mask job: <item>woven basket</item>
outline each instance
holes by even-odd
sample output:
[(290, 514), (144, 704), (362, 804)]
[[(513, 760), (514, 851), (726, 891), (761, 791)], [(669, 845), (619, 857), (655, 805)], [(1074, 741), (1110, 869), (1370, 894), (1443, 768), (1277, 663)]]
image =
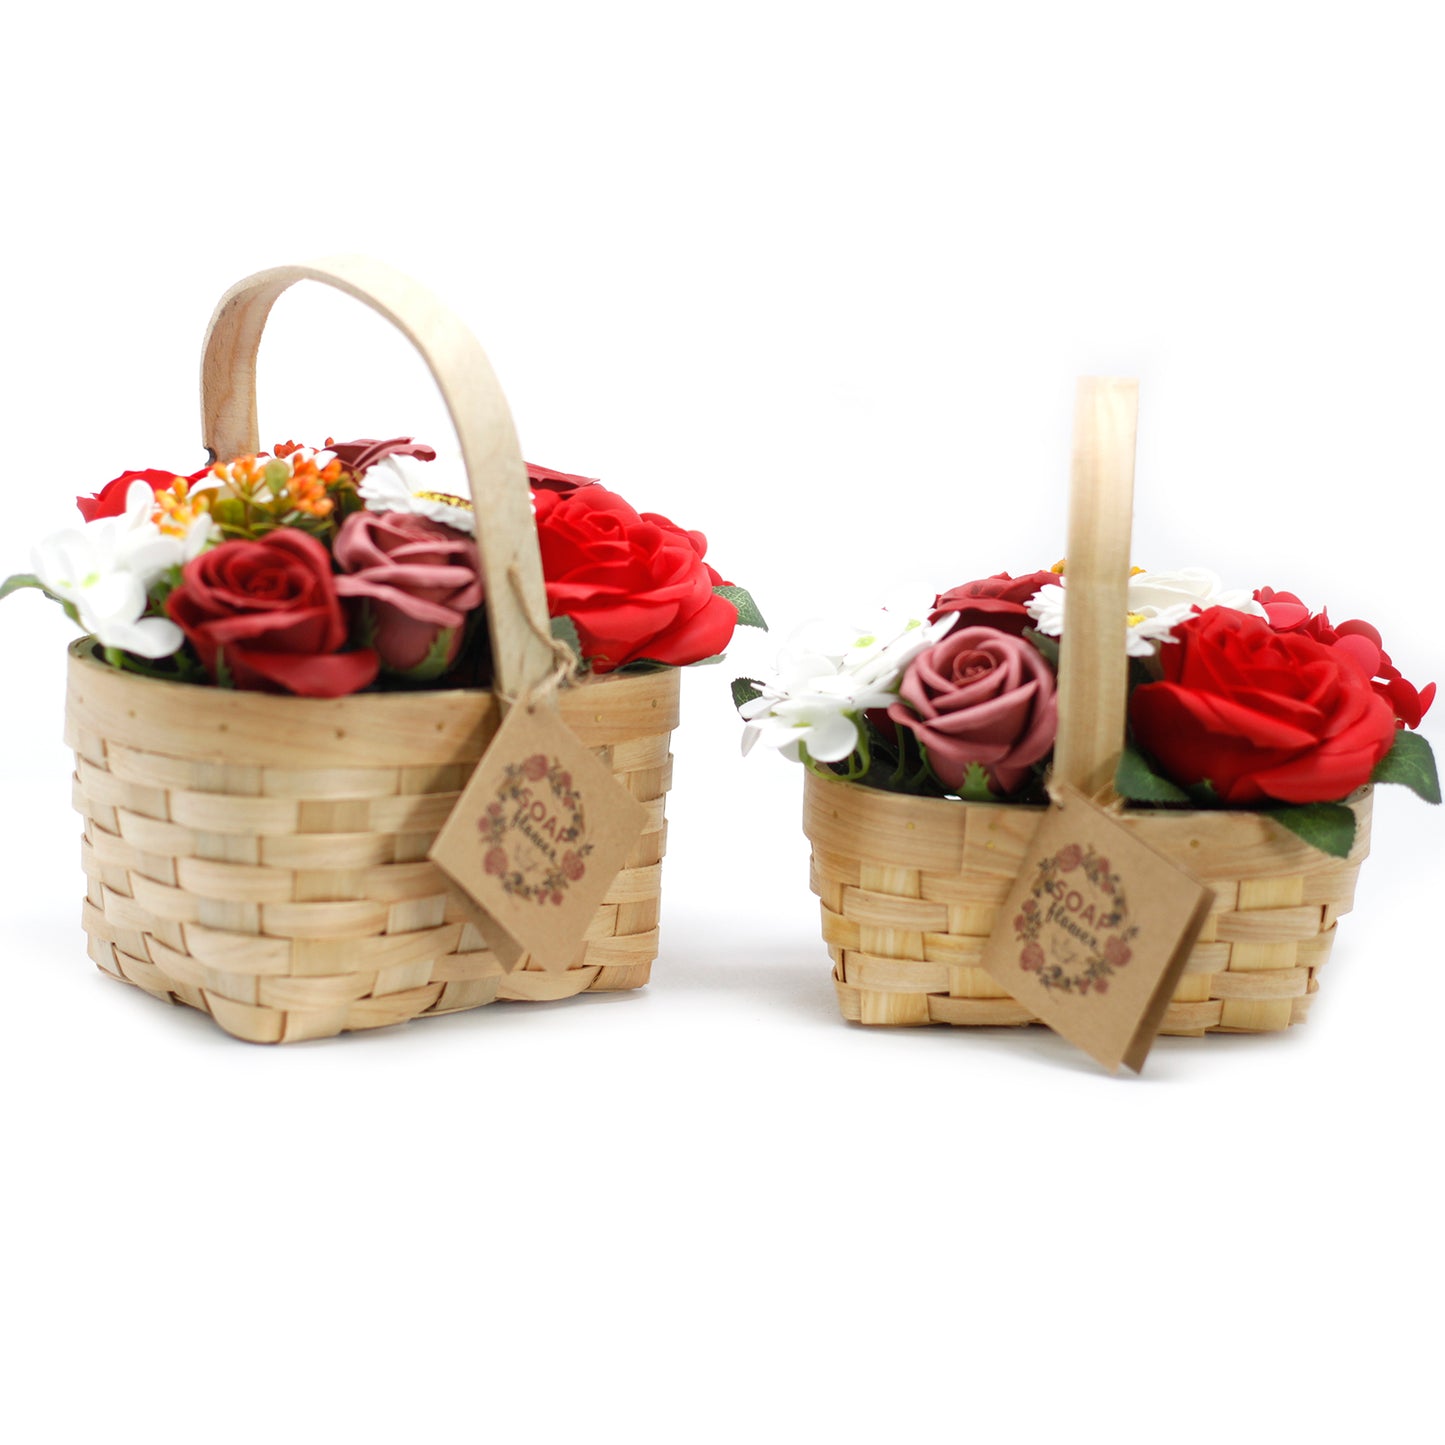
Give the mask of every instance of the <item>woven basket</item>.
[[(812, 846), (811, 886), (821, 899), (823, 935), (831, 956), (840, 1008), (847, 1019), (866, 1024), (1016, 1025), (1037, 1021), (979, 966), (983, 950), (1045, 809), (905, 796), (809, 772), (805, 787), (804, 828)], [(1371, 794), (1368, 788), (1349, 801), (1358, 826), (1349, 858), (1330, 858), (1261, 813), (1123, 810), (1118, 816), (1144, 840), (1216, 891), (1216, 901), (1162, 1022), (1162, 1033), (1271, 1032), (1304, 1020), (1333, 941), (1336, 920), (1352, 906), (1356, 877), (1369, 846)], [(1106, 802), (1123, 739), (1127, 684), (1125, 620), (1137, 390), (1132, 383), (1082, 381), (1077, 414), (1068, 560), (1068, 621), (1060, 660), (1059, 723), (1053, 777)]]
[(206, 1011), (231, 1034), (257, 1043), (316, 1038), (509, 999), (542, 1000), (643, 985), (656, 955), (665, 796), (671, 781), (670, 733), (679, 717), (677, 670), (590, 680), (561, 694), (561, 715), (647, 810), (645, 829), (599, 908), (580, 952), (565, 971), (543, 970), (526, 958), (508, 975), (483, 942), (464, 903), (426, 853), (500, 722), (506, 700), (541, 682), (554, 665), (551, 647), (526, 615), (546, 618), (545, 594), (525, 474), (509, 415), (485, 357), (469, 333), (413, 282), (373, 262), (345, 258), (254, 275), (223, 297), (207, 336), (202, 387), (206, 443), (220, 457), (256, 450), (254, 367), (261, 331), (275, 298), (298, 279), (314, 279), (357, 296), (399, 326), (422, 351), (451, 410), (472, 485), (484, 574), (516, 585), (489, 587), (488, 610), (498, 693), (450, 690), (372, 694), (321, 700), (166, 683), (122, 672), (95, 659), (89, 638), (71, 646), (65, 738), (76, 754), (74, 804), (85, 820), (83, 858), (88, 885), (83, 917), (91, 956), (104, 972), (156, 995)]

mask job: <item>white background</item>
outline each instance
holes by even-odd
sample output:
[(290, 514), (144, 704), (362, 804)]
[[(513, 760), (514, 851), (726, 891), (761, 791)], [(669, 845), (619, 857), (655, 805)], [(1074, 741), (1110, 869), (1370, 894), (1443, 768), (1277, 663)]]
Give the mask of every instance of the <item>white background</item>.
[[(446, 296), (488, 347), (532, 461), (601, 476), (636, 503), (708, 532), (717, 566), (752, 589), (778, 630), (840, 606), (925, 607), (938, 589), (988, 572), (1048, 566), (1061, 552), (1073, 377), (1087, 371), (1142, 378), (1135, 558), (1158, 567), (1200, 564), (1377, 622), (1408, 677), (1444, 677), (1439, 576), (1445, 352), (1439, 43), (1429, 5), (578, 4), (161, 6), (58, 6), (7, 21), (3, 125), (6, 287), (0, 377), (7, 440), (0, 573), (26, 568), (29, 540), (71, 520), (70, 499), (131, 466), (197, 467), (196, 371), (202, 328), (223, 289), (258, 267), (344, 249), (383, 256)], [(486, 1009), (371, 1035), (267, 1051), (101, 978), (83, 953), (77, 836), (61, 739), (63, 617), (31, 594), (0, 609), (4, 1164), (0, 1422), (11, 1439), (553, 1441), (1268, 1440), (1284, 1434), (1416, 1441), (1438, 1430), (1441, 949), (1435, 924), (1442, 819), (1404, 793), (1378, 799), (1375, 849), (1308, 1026), (1281, 1037), (1161, 1041), (1141, 1078), (1110, 1078), (1044, 1031), (859, 1031), (838, 1019), (798, 827), (800, 774), (770, 755), (740, 761), (726, 682), (769, 657), (777, 639), (740, 638), (729, 664), (687, 676), (671, 814), (662, 955), (642, 994)], [(352, 303), (316, 289), (285, 298), (262, 353), (263, 438), (447, 433), (431, 384), (402, 342)]]

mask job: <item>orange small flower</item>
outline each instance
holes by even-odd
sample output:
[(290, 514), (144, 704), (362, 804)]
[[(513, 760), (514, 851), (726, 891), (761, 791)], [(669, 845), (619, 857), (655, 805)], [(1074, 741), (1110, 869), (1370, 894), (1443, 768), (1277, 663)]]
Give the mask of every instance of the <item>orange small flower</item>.
[(208, 493), (191, 494), (189, 481), (178, 476), (169, 488), (158, 492), (155, 497), (156, 509), (152, 519), (163, 534), (174, 537), (185, 537), (199, 518), (209, 513), (211, 501)]

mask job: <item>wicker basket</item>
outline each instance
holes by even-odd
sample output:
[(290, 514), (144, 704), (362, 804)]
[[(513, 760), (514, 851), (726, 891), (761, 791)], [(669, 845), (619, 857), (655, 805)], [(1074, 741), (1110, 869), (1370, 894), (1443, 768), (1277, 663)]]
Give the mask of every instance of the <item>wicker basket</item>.
[[(863, 1024), (1017, 1025), (1037, 1021), (978, 964), (1044, 809), (911, 797), (809, 773), (805, 789), (804, 827), (812, 846), (812, 887), (821, 899), (823, 932), (843, 1015)], [(1165, 1015), (1162, 1033), (1272, 1032), (1304, 1019), (1334, 938), (1336, 919), (1351, 908), (1358, 869), (1369, 848), (1371, 794), (1367, 788), (1350, 801), (1358, 827), (1349, 858), (1328, 857), (1261, 813), (1123, 810), (1119, 816), (1147, 842), (1215, 890), (1216, 901)], [(1132, 383), (1081, 382), (1077, 417), (1069, 545), (1069, 613), (1060, 665), (1060, 718), (1053, 777), (1106, 800), (1124, 735), (1127, 665), (1124, 635), (1137, 390)]]
[(315, 279), (357, 296), (403, 329), (428, 361), (451, 412), (471, 479), (484, 575), (515, 584), (489, 587), (488, 610), (499, 693), (453, 690), (376, 694), (318, 700), (173, 684), (118, 671), (95, 659), (89, 638), (71, 646), (65, 738), (76, 754), (75, 805), (84, 818), (85, 924), (91, 956), (104, 972), (156, 995), (209, 1012), (227, 1032), (258, 1043), (316, 1038), (509, 999), (552, 1000), (591, 990), (626, 990), (646, 984), (656, 951), (670, 735), (679, 714), (677, 670), (591, 680), (561, 694), (561, 716), (647, 810), (646, 828), (600, 906), (579, 955), (565, 971), (546, 971), (526, 959), (509, 975), (486, 947), (464, 903), (426, 853), (498, 725), (506, 701), (542, 681), (553, 667), (552, 649), (527, 616), (546, 617), (545, 596), (526, 480), (510, 418), (485, 357), (468, 332), (415, 284), (374, 262), (345, 259), (259, 273), (223, 297), (207, 336), (202, 385), (205, 437), (214, 455), (256, 450), (254, 367), (262, 327), (275, 299), (296, 280)]

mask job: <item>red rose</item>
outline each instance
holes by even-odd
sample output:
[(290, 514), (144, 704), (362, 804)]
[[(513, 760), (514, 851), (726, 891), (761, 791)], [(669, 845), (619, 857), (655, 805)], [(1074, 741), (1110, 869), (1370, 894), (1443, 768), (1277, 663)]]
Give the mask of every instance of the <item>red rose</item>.
[(1070, 844), (1060, 851), (1057, 856), (1057, 862), (1061, 872), (1071, 872), (1079, 866), (1082, 861), (1083, 854), (1079, 844)]
[(546, 756), (542, 754), (536, 754), (528, 757), (522, 765), (524, 774), (529, 781), (539, 781), (546, 776), (548, 769), (548, 762)]
[(384, 668), (397, 673), (410, 672), (424, 663), (444, 632), (452, 633), (442, 667), (452, 664), (461, 646), (467, 615), (481, 603), (483, 592), (473, 540), (456, 530), (414, 513), (361, 511), (346, 517), (334, 544), (335, 563), (343, 575), (334, 578), (336, 590), (342, 597), (366, 600), (374, 622), (374, 644)]
[(680, 665), (715, 655), (725, 647), (736, 625), (736, 607), (712, 591), (722, 580), (703, 560), (707, 544), (701, 532), (686, 532), (658, 514), (638, 514), (621, 497), (596, 484), (560, 492), (546, 489), (534, 492), (537, 525), (550, 614), (571, 616), (593, 670), (604, 674), (639, 658)]
[(499, 876), (506, 874), (509, 860), (506, 853), (500, 846), (489, 849), (484, 858), (484, 870), (488, 875)]
[(1026, 971), (1040, 971), (1045, 961), (1045, 956), (1040, 945), (1035, 942), (1030, 942), (1022, 949), (1019, 960), (1020, 967)]
[(585, 874), (585, 864), (580, 856), (571, 850), (564, 854), (561, 865), (564, 873), (569, 880), (574, 881), (580, 880)]
[(976, 626), (991, 626), (1017, 636), (1034, 624), (1024, 605), (1044, 586), (1060, 584), (1061, 578), (1051, 571), (1041, 571), (1014, 578), (1005, 572), (954, 587), (936, 597), (931, 620), (936, 622), (946, 615), (959, 614), (955, 629)]
[(326, 697), (345, 696), (371, 684), (380, 663), (374, 650), (340, 651), (347, 639), (347, 626), (333, 583), (329, 554), (320, 542), (303, 532), (282, 527), (254, 541), (230, 541), (203, 553), (186, 565), (182, 583), (167, 598), (166, 610), (183, 631), (213, 680), (225, 669), (237, 688)]
[(1331, 623), (1326, 610), (1311, 615), (1307, 606), (1294, 594), (1263, 587), (1254, 593), (1254, 599), (1264, 606), (1270, 625), (1275, 631), (1299, 631), (1328, 646), (1337, 647), (1354, 660), (1370, 680), (1376, 693), (1387, 701), (1401, 724), (1416, 729), (1433, 702), (1437, 688), (1433, 682), (1419, 689), (1405, 679), (1384, 650), (1378, 630), (1364, 620), (1354, 619), (1336, 625)]
[(1138, 742), (1153, 755), (1169, 778), (1187, 787), (1207, 780), (1225, 803), (1246, 805), (1272, 800), (1297, 803), (1339, 800), (1363, 784), (1394, 742), (1395, 722), (1390, 705), (1373, 691), (1368, 678), (1347, 655), (1298, 631), (1275, 632), (1266, 621), (1222, 606), (1194, 614), (1174, 628), (1175, 643), (1160, 650), (1164, 681), (1138, 686), (1130, 701), (1130, 719)]
[(1120, 937), (1114, 936), (1106, 940), (1103, 952), (1103, 956), (1106, 962), (1116, 968), (1127, 966), (1132, 958), (1132, 951), (1126, 943)]
[[(77, 497), (76, 504), (86, 522), (124, 514), (125, 500), (132, 482), (138, 480), (145, 481), (155, 494), (169, 489), (181, 474), (157, 469), (124, 472), (91, 497)], [(212, 467), (208, 465), (184, 478), (187, 482), (194, 483), (209, 474)]]
[(889, 706), (888, 715), (897, 725), (910, 729), (924, 747), (930, 767), (945, 787), (960, 788), (971, 763), (981, 764), (993, 789), (1003, 795), (1017, 791), (1052, 747), (1058, 725), (1054, 672), (1039, 652), (1022, 638), (988, 626), (956, 629), (913, 660), (904, 676), (897, 701)]

